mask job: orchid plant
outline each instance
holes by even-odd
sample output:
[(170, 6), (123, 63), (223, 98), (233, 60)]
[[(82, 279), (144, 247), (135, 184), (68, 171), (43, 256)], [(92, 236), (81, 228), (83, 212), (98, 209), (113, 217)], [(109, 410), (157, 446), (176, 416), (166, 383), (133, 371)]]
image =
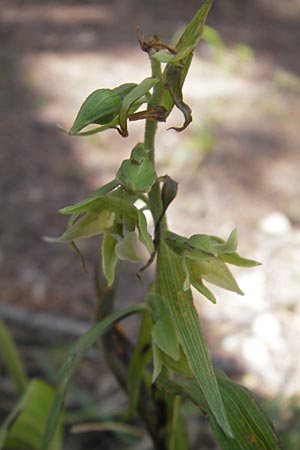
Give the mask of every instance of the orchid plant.
[[(115, 178), (94, 192), (87, 199), (61, 209), (60, 213), (70, 216), (66, 231), (54, 241), (68, 243), (77, 251), (84, 266), (84, 260), (76, 244), (77, 240), (102, 235), (102, 265), (107, 285), (101, 292), (95, 325), (72, 346), (60, 372), (55, 399), (49, 417), (42, 449), (47, 450), (55, 433), (71, 376), (83, 357), (85, 351), (101, 336), (108, 362), (115, 376), (128, 396), (127, 421), (137, 414), (142, 418), (156, 450), (187, 450), (189, 446), (185, 423), (180, 410), (184, 400), (192, 401), (207, 418), (221, 447), (226, 450), (242, 449), (273, 450), (281, 448), (279, 440), (270, 422), (254, 397), (248, 390), (232, 381), (222, 372), (213, 368), (206, 342), (193, 301), (191, 287), (195, 288), (207, 300), (216, 303), (216, 299), (207, 282), (238, 294), (242, 292), (228, 266), (253, 267), (259, 264), (237, 254), (237, 233), (234, 229), (226, 240), (209, 234), (194, 234), (188, 237), (182, 236), (169, 229), (167, 223), (167, 208), (177, 195), (178, 184), (167, 175), (159, 176), (155, 162), (155, 135), (159, 122), (165, 122), (174, 107), (182, 111), (183, 123), (172, 129), (179, 133), (185, 130), (192, 120), (192, 109), (184, 102), (182, 88), (192, 60), (194, 51), (201, 37), (212, 0), (206, 0), (188, 24), (174, 48), (165, 43), (156, 35), (145, 39), (138, 30), (139, 45), (150, 61), (151, 75), (139, 83), (126, 83), (111, 89), (98, 89), (91, 93), (83, 103), (69, 132), (70, 136), (82, 136), (109, 131), (119, 133), (120, 138), (128, 136), (128, 121), (145, 120), (144, 141), (136, 144), (116, 172)], [(137, 275), (141, 277), (148, 266), (156, 261), (155, 275), (144, 301), (113, 312), (113, 289), (117, 260), (127, 260), (138, 264)], [(141, 317), (140, 331), (135, 342), (130, 341), (119, 324), (129, 315), (138, 313)], [(152, 235), (144, 211), (150, 211), (153, 220)], [(140, 243), (149, 256), (144, 261), (139, 250)]]

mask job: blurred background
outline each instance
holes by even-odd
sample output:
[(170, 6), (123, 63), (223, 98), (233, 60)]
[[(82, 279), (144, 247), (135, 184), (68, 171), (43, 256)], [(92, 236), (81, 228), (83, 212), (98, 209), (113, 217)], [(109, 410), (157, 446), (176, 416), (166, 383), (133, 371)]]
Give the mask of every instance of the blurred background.
[[(195, 299), (215, 364), (257, 393), (273, 418), (287, 449), (296, 449), (300, 440), (300, 364), (299, 353), (300, 331), (300, 162), (299, 141), (300, 81), (299, 73), (300, 0), (275, 1), (269, 0), (215, 0), (204, 37), (196, 52), (184, 89), (184, 97), (193, 110), (193, 123), (181, 135), (165, 128), (182, 122), (182, 117), (174, 111), (166, 124), (160, 124), (157, 139), (157, 156), (160, 174), (168, 174), (180, 183), (178, 197), (170, 207), (169, 226), (181, 234), (210, 233), (226, 238), (236, 226), (239, 233), (239, 253), (264, 263), (261, 267), (234, 272), (246, 296), (242, 297), (216, 290), (218, 305), (212, 305), (195, 294)], [(0, 225), (0, 315), (9, 326), (24, 359), (30, 376), (40, 375), (52, 383), (68, 345), (86, 329), (93, 318), (95, 303), (94, 271), (100, 243), (97, 239), (82, 243), (81, 248), (86, 257), (89, 273), (82, 273), (77, 257), (67, 246), (44, 243), (42, 236), (59, 236), (67, 222), (56, 211), (63, 206), (75, 202), (114, 177), (121, 160), (127, 158), (133, 145), (144, 137), (142, 123), (130, 123), (128, 139), (121, 139), (114, 130), (85, 138), (70, 137), (58, 128), (70, 128), (83, 100), (96, 88), (113, 87), (125, 82), (139, 82), (149, 74), (147, 55), (139, 50), (135, 31), (138, 24), (146, 37), (155, 33), (171, 44), (200, 5), (197, 0), (76, 0), (0, 0), (0, 130), (1, 134), (0, 179), (1, 218)], [(101, 355), (96, 351), (89, 354), (76, 375), (68, 402), (67, 426), (93, 417), (102, 420), (120, 415), (127, 403), (105, 366)], [(150, 448), (147, 439), (135, 441), (105, 432), (67, 436), (65, 449), (108, 448)], [(139, 283), (135, 276), (136, 266), (120, 263), (117, 302), (120, 307), (138, 301), (146, 290), (152, 268)], [(188, 410), (192, 435), (191, 449), (218, 449), (206, 426), (192, 410)], [(13, 386), (0, 364), (1, 417), (5, 416), (15, 401)], [(134, 335), (135, 325), (131, 324), (128, 331)]]

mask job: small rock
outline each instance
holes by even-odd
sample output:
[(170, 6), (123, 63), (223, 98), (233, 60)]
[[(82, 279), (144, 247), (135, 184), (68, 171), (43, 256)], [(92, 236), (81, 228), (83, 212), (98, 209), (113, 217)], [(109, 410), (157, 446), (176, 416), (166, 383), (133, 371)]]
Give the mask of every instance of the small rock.
[(281, 332), (281, 326), (278, 320), (273, 314), (269, 313), (265, 313), (258, 316), (254, 321), (252, 325), (252, 331), (257, 337), (265, 342), (269, 343), (273, 343), (280, 338)]
[(287, 216), (279, 211), (275, 211), (265, 216), (260, 222), (259, 227), (264, 233), (269, 235), (278, 236), (283, 235), (291, 230), (291, 224)]

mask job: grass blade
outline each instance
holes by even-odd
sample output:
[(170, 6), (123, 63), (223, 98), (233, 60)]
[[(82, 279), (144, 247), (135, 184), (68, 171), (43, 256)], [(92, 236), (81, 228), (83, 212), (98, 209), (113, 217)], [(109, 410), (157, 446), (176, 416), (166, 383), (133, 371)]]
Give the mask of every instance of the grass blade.
[(118, 321), (132, 314), (145, 311), (147, 307), (145, 303), (141, 303), (124, 309), (122, 311), (116, 312), (108, 316), (96, 324), (78, 340), (73, 345), (68, 353), (64, 363), (61, 369), (58, 382), (56, 395), (49, 415), (46, 430), (43, 441), (42, 450), (47, 450), (51, 442), (55, 432), (63, 405), (69, 382), (76, 368), (82, 359), (86, 350), (93, 345), (97, 338), (104, 334)]

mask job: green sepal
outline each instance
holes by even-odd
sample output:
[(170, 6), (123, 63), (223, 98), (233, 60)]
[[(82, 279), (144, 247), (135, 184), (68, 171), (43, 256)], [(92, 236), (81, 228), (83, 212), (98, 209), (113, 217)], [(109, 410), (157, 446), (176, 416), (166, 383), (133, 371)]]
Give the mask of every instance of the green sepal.
[(116, 245), (118, 241), (113, 237), (109, 231), (105, 231), (103, 235), (102, 246), (102, 252), (101, 250), (102, 258), (102, 267), (104, 275), (105, 276), (109, 286), (113, 285), (115, 274), (115, 269), (117, 262), (117, 256), (115, 250)]
[(202, 283), (201, 277), (199, 277), (196, 279), (192, 274), (190, 277), (190, 282), (192, 286), (196, 289), (210, 301), (214, 304), (217, 302), (215, 297), (213, 293)]
[(147, 222), (144, 213), (140, 210), (138, 210), (138, 221), (139, 239), (145, 246), (147, 249), (150, 255), (152, 255), (154, 251), (154, 244), (150, 234), (149, 233), (147, 227)]
[(195, 260), (187, 259), (187, 264), (190, 275), (193, 280), (201, 282), (202, 278), (211, 283), (230, 291), (232, 291), (241, 295), (244, 295), (230, 271), (224, 262), (214, 257), (206, 256), (207, 257)]
[(212, 245), (214, 249), (217, 254), (227, 253), (231, 253), (235, 252), (237, 248), (238, 242), (237, 230), (235, 228), (230, 234), (226, 242), (222, 239), (216, 236), (210, 236), (211, 245)]
[(116, 175), (116, 178), (123, 188), (130, 193), (140, 194), (145, 193), (150, 191), (157, 178), (153, 163), (149, 160), (147, 151), (145, 149), (143, 143), (138, 143), (134, 148), (131, 153), (130, 159), (127, 159), (123, 161)]
[(46, 238), (48, 242), (63, 242), (70, 243), (77, 239), (88, 238), (102, 233), (113, 225), (115, 218), (115, 213), (108, 210), (103, 210), (100, 212), (88, 212), (84, 213), (81, 217), (70, 226), (67, 229), (60, 237), (56, 238)]
[(99, 213), (104, 210), (108, 210), (115, 213), (117, 215), (122, 215), (137, 221), (137, 209), (132, 203), (129, 199), (122, 198), (121, 193), (115, 190), (114, 192), (108, 195), (100, 195), (96, 197), (90, 197), (85, 200), (63, 208), (58, 211), (62, 214), (70, 214), (90, 211), (94, 213)]
[(255, 267), (261, 265), (261, 263), (257, 261), (241, 257), (240, 255), (234, 252), (235, 253), (226, 253), (219, 255), (219, 258), (223, 261), (232, 265), (248, 268)]
[(149, 90), (157, 84), (159, 80), (156, 78), (149, 77), (144, 79), (141, 83), (132, 89), (128, 94), (124, 96), (120, 109), (119, 116), (119, 123), (122, 131), (122, 135), (126, 137), (128, 135), (127, 128), (127, 119), (129, 112), (130, 107), (138, 100), (142, 97), (149, 92)]
[(162, 236), (169, 248), (173, 251), (178, 255), (182, 256), (185, 252), (188, 247), (189, 249), (188, 238), (182, 236), (168, 230), (165, 230)]
[(195, 259), (196, 259), (205, 255), (216, 256), (217, 256), (217, 254), (214, 248), (208, 235), (204, 234), (197, 234), (193, 235), (188, 239), (185, 254), (188, 258)]
[(159, 50), (151, 55), (151, 58), (156, 60), (162, 63), (166, 63), (173, 62), (175, 57), (175, 55), (165, 50)]

